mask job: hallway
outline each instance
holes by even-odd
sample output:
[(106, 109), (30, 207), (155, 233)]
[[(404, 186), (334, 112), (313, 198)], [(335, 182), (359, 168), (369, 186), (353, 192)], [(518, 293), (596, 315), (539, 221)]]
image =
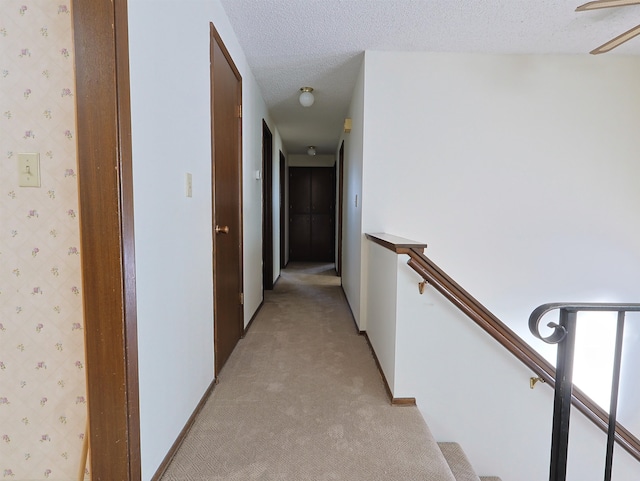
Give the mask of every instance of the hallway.
[(274, 290), (265, 292), (265, 303), (246, 336), (239, 344), (222, 371), (217, 385), (163, 477), (162, 481), (229, 480), (293, 481), (318, 480), (404, 481), (434, 479), (449, 480), (451, 475), (417, 408), (391, 406), (373, 357), (364, 337), (358, 334), (332, 264), (291, 263), (284, 271)]

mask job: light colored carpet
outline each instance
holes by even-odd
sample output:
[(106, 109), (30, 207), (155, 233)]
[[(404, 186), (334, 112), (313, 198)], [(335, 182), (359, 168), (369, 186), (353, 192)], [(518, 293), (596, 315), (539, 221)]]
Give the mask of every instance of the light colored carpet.
[(238, 481), (323, 481), (327, 480), (372, 481), (454, 481), (453, 475), (416, 407), (391, 407), (375, 363), (365, 339), (358, 335), (332, 265), (292, 264), (283, 273), (274, 290), (266, 293), (265, 303), (245, 338), (241, 340), (220, 375), (220, 380), (163, 477), (163, 481), (233, 480)]
[(476, 474), (469, 461), (466, 455), (459, 444), (454, 442), (439, 442), (438, 444), (451, 469), (456, 481), (480, 481), (480, 478)]

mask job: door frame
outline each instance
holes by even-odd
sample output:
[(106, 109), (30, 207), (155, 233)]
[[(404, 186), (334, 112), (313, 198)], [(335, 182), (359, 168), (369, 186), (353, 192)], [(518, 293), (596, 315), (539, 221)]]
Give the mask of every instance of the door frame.
[(288, 217), (286, 210), (287, 203), (286, 202), (286, 160), (282, 151), (279, 151), (279, 175), (280, 193), (279, 191), (280, 221), (279, 225), (280, 233), (280, 268), (282, 269), (286, 267), (286, 225)]
[(272, 290), (274, 286), (273, 276), (274, 272), (273, 251), (273, 142), (273, 135), (265, 120), (263, 118), (262, 123), (262, 202), (263, 206), (262, 213), (262, 245), (263, 263), (262, 267), (263, 279), (263, 290)]
[(337, 201), (337, 231), (336, 268), (337, 277), (342, 275), (342, 248), (343, 226), (343, 199), (344, 177), (344, 140), (342, 140), (339, 152), (338, 178)]
[(217, 287), (216, 274), (217, 270), (216, 261), (217, 247), (216, 234), (213, 230), (216, 217), (216, 208), (215, 197), (216, 193), (215, 180), (215, 141), (213, 133), (215, 128), (214, 123), (214, 107), (213, 60), (213, 41), (215, 41), (220, 49), (238, 81), (238, 89), (236, 103), (238, 107), (237, 115), (239, 119), (238, 126), (237, 152), (238, 172), (238, 197), (237, 202), (238, 228), (239, 242), (238, 240), (239, 260), (238, 271), (240, 292), (238, 293), (239, 299), (228, 299), (229, 302), (239, 302), (240, 306), (239, 332), (241, 338), (244, 331), (244, 316), (243, 243), (243, 194), (242, 181), (243, 177), (242, 160), (242, 77), (222, 39), (212, 22), (210, 22), (210, 42), (211, 78), (210, 82), (211, 94), (211, 156), (212, 176), (211, 180), (212, 200), (212, 216), (213, 278), (214, 302), (213, 310), (214, 314), (214, 372), (216, 379), (223, 366), (224, 362), (221, 364), (218, 354), (217, 335), (218, 305), (215, 301)]
[(91, 474), (94, 480), (140, 481), (141, 477), (139, 400), (133, 202), (132, 159), (127, 0), (95, 0), (91, 2), (73, 2), (72, 17), (74, 35), (76, 91), (78, 176), (85, 341)]

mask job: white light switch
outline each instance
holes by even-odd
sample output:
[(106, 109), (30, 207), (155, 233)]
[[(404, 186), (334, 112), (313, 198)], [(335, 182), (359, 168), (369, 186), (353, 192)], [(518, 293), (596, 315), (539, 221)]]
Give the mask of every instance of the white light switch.
[(18, 179), (20, 187), (40, 187), (39, 153), (18, 153)]
[(192, 174), (190, 173), (186, 173), (185, 180), (185, 193), (186, 197), (192, 197)]

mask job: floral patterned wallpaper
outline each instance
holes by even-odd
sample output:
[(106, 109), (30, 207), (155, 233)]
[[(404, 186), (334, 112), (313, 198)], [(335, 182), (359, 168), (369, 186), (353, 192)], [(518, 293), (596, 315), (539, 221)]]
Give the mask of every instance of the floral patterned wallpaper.
[[(85, 364), (76, 166), (73, 36), (70, 0), (3, 0), (0, 4), (0, 342), (0, 480), (78, 480), (86, 427)], [(18, 153), (40, 153), (41, 187), (18, 187)]]

